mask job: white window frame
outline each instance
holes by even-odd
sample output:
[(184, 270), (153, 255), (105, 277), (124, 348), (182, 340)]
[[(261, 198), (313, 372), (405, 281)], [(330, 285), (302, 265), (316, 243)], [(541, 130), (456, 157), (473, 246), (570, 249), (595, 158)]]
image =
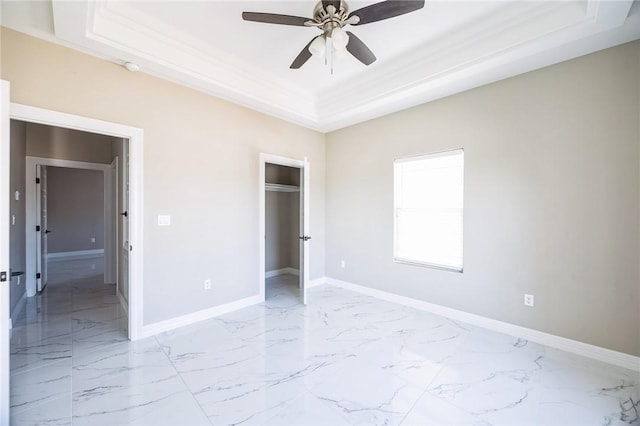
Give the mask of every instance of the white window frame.
[(399, 236), (398, 209), (403, 208), (400, 206), (401, 190), (401, 184), (400, 171), (398, 166), (403, 163), (426, 160), (445, 156), (458, 155), (462, 155), (462, 194), (462, 202), (461, 206), (462, 212), (462, 216), (464, 219), (464, 149), (460, 148), (451, 150), (444, 151), (397, 159), (394, 162), (394, 207), (393, 211), (394, 221), (394, 245), (393, 250), (394, 262), (438, 269), (463, 273), (464, 256), (463, 258), (464, 250), (463, 219), (461, 222), (460, 237), (462, 240), (460, 243), (460, 265), (453, 265), (441, 264), (414, 259), (403, 258), (398, 256)]

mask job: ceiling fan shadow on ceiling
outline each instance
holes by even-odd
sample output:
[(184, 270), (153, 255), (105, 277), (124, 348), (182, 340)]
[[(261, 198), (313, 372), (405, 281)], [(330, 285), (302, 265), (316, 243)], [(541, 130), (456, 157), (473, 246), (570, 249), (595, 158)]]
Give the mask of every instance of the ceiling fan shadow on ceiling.
[(311, 39), (290, 65), (290, 69), (298, 69), (308, 61), (312, 55), (324, 56), (326, 62), (330, 63), (333, 72), (333, 59), (334, 55), (339, 58), (348, 52), (361, 62), (367, 66), (376, 61), (376, 57), (370, 49), (352, 32), (343, 30), (345, 26), (350, 25), (356, 26), (372, 23), (416, 11), (424, 7), (425, 0), (387, 0), (364, 7), (352, 12), (351, 13), (345, 0), (322, 0), (314, 7), (313, 18), (309, 18), (278, 14), (254, 12), (242, 12), (242, 18), (246, 21), (295, 26), (315, 27), (322, 31), (322, 34)]

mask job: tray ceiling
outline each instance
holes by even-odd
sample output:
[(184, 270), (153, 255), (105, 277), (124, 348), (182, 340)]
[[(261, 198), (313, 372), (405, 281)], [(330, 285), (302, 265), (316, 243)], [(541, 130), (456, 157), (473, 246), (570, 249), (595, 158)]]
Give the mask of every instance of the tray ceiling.
[[(371, 47), (378, 60), (368, 68), (349, 55), (335, 62), (333, 75), (321, 59), (313, 57), (299, 70), (289, 70), (289, 64), (319, 30), (313, 28), (263, 24), (241, 20), (242, 11), (268, 12), (311, 17), (315, 2), (303, 1), (90, 1), (53, 1), (3, 1), (1, 25), (101, 57), (118, 64), (130, 61), (140, 65), (142, 71), (319, 131), (327, 132), (505, 78), (640, 38), (640, 6), (634, 1), (427, 1), (423, 9), (406, 15), (349, 29)], [(353, 1), (348, 4), (354, 10), (376, 2)]]

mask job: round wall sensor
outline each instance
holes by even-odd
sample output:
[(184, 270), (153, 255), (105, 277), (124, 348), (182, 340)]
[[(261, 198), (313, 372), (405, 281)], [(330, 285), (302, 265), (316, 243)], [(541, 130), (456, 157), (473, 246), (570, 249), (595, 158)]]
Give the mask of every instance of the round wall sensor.
[(132, 72), (136, 72), (140, 70), (140, 66), (138, 64), (131, 62), (126, 62), (125, 61), (124, 66), (127, 70)]

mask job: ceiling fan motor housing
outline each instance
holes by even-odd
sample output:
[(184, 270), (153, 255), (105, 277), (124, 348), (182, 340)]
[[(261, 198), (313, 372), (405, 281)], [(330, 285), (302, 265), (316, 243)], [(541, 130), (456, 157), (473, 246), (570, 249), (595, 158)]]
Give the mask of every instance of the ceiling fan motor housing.
[(308, 26), (315, 26), (322, 30), (326, 36), (330, 36), (332, 30), (337, 27), (341, 28), (349, 24), (357, 23), (358, 18), (355, 16), (349, 17), (349, 8), (346, 2), (342, 0), (331, 3), (325, 6), (322, 1), (318, 2), (314, 8), (313, 17), (313, 21), (309, 22)]

